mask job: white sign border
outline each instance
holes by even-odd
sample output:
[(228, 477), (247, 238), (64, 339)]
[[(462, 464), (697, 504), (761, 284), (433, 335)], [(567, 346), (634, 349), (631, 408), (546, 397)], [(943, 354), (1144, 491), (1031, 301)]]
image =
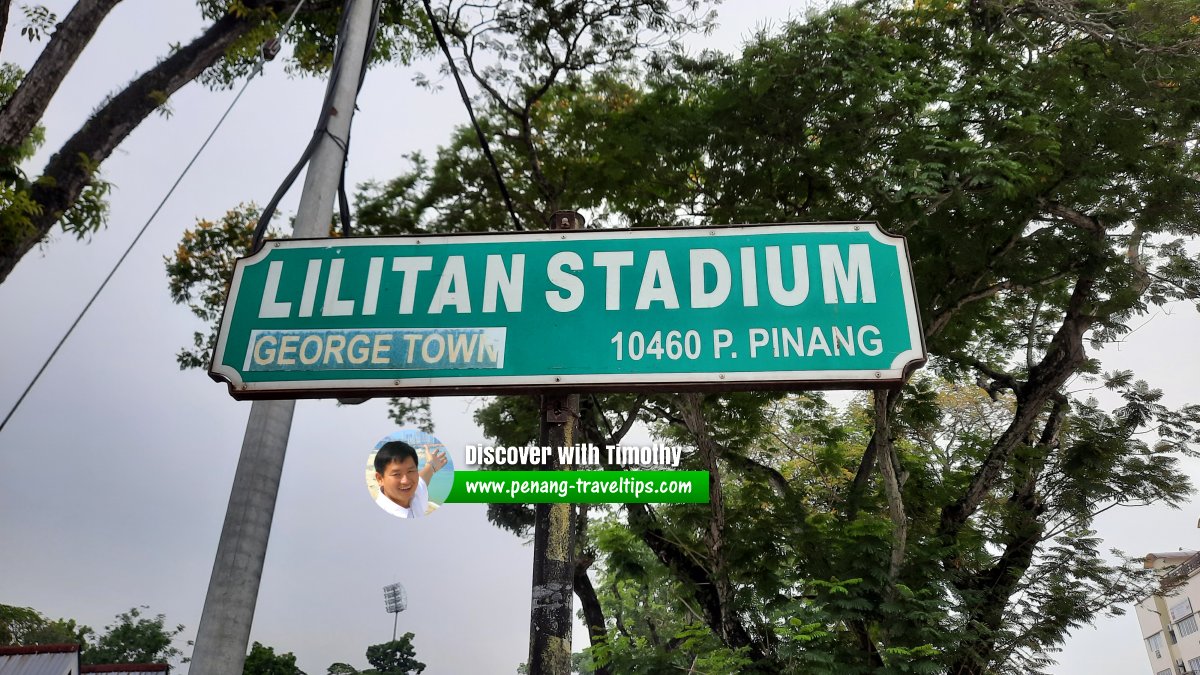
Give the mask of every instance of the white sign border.
[[(883, 231), (876, 221), (847, 221), (843, 222), (762, 224), (669, 228), (556, 230), (375, 237), (267, 240), (259, 251), (237, 261), (222, 315), (217, 341), (210, 363), (209, 374), (214, 380), (226, 382), (234, 398), (283, 398), (284, 392), (298, 398), (322, 398), (362, 392), (403, 392), (414, 389), (418, 394), (453, 395), (440, 393), (451, 389), (465, 393), (513, 393), (549, 388), (620, 390), (618, 385), (628, 383), (631, 389), (644, 390), (655, 384), (666, 390), (695, 388), (710, 389), (754, 389), (744, 384), (757, 383), (774, 389), (794, 382), (797, 390), (815, 387), (857, 389), (867, 382), (888, 383), (903, 382), (908, 373), (927, 362), (906, 238)], [(273, 248), (323, 248), (336, 249), (363, 246), (415, 246), (450, 243), (462, 244), (495, 242), (500, 237), (516, 241), (550, 242), (585, 236), (602, 240), (694, 238), (707, 231), (708, 236), (736, 236), (763, 230), (785, 233), (848, 233), (864, 231), (878, 242), (895, 247), (910, 341), (915, 347), (897, 355), (887, 370), (766, 371), (679, 373), (486, 376), (427, 378), (393, 377), (370, 379), (276, 381), (247, 383), (236, 368), (216, 361), (227, 345), (230, 323), (226, 321), (240, 289), (244, 268), (268, 257)]]

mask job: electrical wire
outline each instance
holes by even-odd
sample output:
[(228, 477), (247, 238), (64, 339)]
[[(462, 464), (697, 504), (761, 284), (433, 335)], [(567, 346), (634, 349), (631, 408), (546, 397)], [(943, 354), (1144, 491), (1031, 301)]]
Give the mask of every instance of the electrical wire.
[(527, 230), (517, 217), (511, 197), (485, 135), (482, 130), (474, 113), (473, 108), (459, 72), (444, 36), (432, 11), (430, 0), (423, 0), (423, 4), (437, 41), (447, 59), (449, 66), (457, 84), (459, 92), (484, 153), (492, 169), (515, 229), (521, 231)]
[[(268, 58), (267, 49), (277, 49), (278, 46), (268, 47), (269, 41), (260, 48), (254, 68), (244, 84), (217, 123), (125, 250), (59, 341), (20, 396), (0, 423), (0, 431), (2, 431), (31, 390), (83, 318), (173, 194), (215, 135), (256, 76), (261, 73), (266, 61), (275, 57), (272, 53)], [(274, 39), (277, 45), (279, 38), (285, 35), (305, 0), (300, 1)]]
[[(263, 210), (255, 227), (250, 248), (251, 253), (258, 251), (261, 247), (272, 217), (280, 202), (294, 183), (300, 172), (307, 164), (327, 129), (328, 120), (331, 114), (331, 103), (343, 50), (339, 43), (335, 48), (330, 80), (324, 95), (320, 115), (312, 136), (295, 164)], [(345, 0), (342, 11), (337, 34), (343, 36), (348, 18), (348, 10), (351, 0)]]
[[(260, 249), (271, 220), (280, 202), (293, 185), (303, 168), (307, 165), (323, 137), (327, 136), (343, 150), (343, 164), (338, 188), (339, 216), (342, 221), (342, 233), (348, 237), (350, 232), (350, 213), (344, 185), (346, 164), (349, 152), (349, 132), (345, 143), (328, 132), (328, 123), (332, 113), (332, 98), (340, 76), (340, 67), (345, 47), (339, 43), (335, 47), (330, 78), (322, 104), (322, 110), (312, 136), (295, 165), (289, 172), (261, 214), (254, 231), (250, 250), (252, 254)], [(358, 91), (361, 91), (369, 61), (370, 49), (374, 46), (383, 0), (373, 0), (372, 19), (367, 36), (367, 52), (364, 56), (359, 75)], [(344, 35), (352, 0), (345, 0), (337, 34)]]

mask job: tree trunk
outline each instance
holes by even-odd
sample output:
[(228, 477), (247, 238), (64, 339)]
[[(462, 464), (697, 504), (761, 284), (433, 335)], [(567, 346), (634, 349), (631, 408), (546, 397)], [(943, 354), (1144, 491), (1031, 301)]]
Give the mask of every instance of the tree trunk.
[[(688, 584), (701, 609), (705, 622), (713, 632), (732, 648), (748, 647), (750, 657), (757, 662), (766, 659), (759, 645), (755, 643), (734, 614), (723, 611), (721, 601), (708, 570), (696, 560), (693, 554), (678, 547), (658, 524), (653, 513), (645, 504), (630, 503), (625, 505), (631, 528), (654, 553), (659, 560), (674, 573), (677, 578)], [(722, 618), (727, 616), (732, 620), (732, 626), (723, 625)], [(723, 638), (726, 630), (731, 628), (728, 639)]]
[(732, 594), (724, 549), (725, 518), (720, 467), (718, 461), (719, 450), (708, 432), (703, 410), (703, 394), (689, 393), (677, 397), (678, 405), (689, 432), (693, 435), (709, 476), (710, 515), (706, 538), (710, 556), (709, 566), (720, 609), (720, 635), (728, 644), (732, 636), (739, 628), (732, 609)]
[[(50, 101), (81, 53), (88, 44), (107, 15), (121, 0), (79, 0), (57, 27), (42, 53), (0, 113), (0, 148), (19, 146), (26, 139), (42, 117)], [(6, 17), (9, 2), (5, 1), (2, 6)]]
[(873, 444), (878, 450), (879, 465), (890, 516), (893, 523), (893, 539), (888, 578), (891, 584), (895, 584), (905, 556), (907, 540), (908, 526), (901, 490), (901, 470), (891, 437), (889, 419), (888, 390), (878, 389), (873, 392), (874, 396), (875, 429)]
[[(580, 557), (575, 560), (574, 573), (574, 592), (579, 599), (588, 633), (590, 646), (595, 647), (604, 643), (607, 635), (603, 610), (595, 590), (587, 574), (587, 570), (591, 563), (590, 559)], [(593, 675), (612, 675), (607, 666), (598, 666)]]
[(1092, 295), (1093, 279), (1084, 276), (1076, 284), (1063, 323), (1055, 335), (1042, 361), (1032, 368), (1027, 382), (1016, 391), (1018, 402), (1013, 421), (993, 446), (962, 497), (943, 509), (939, 533), (947, 543), (953, 541), (962, 527), (975, 512), (986, 495), (995, 485), (1017, 446), (1028, 436), (1031, 428), (1061, 387), (1087, 359), (1082, 338), (1094, 320), (1084, 310)]
[(1038, 496), (1037, 488), (1042, 468), (1052, 450), (1058, 444), (1058, 435), (1067, 414), (1066, 398), (1059, 398), (1055, 403), (1036, 446), (1018, 456), (1014, 468), (1017, 487), (1009, 499), (1009, 506), (1014, 512), (1006, 538), (1004, 552), (994, 566), (984, 570), (956, 585), (963, 597), (978, 597), (969, 611), (967, 625), (982, 627), (971, 632), (971, 639), (964, 641), (948, 671), (955, 675), (987, 675), (996, 657), (997, 636), (1004, 623), (1005, 612), (1025, 575), (1044, 536), (1045, 526), (1041, 519), (1046, 509), (1044, 501)]
[(11, 0), (0, 0), (0, 46), (2, 46), (4, 40), (6, 28), (10, 11)]
[(996, 657), (997, 636), (1004, 624), (1005, 612), (1022, 579), (1028, 570), (1044, 533), (1044, 524), (1039, 520), (1046, 507), (1036, 496), (1036, 478), (1030, 478), (1025, 486), (1011, 497), (1010, 506), (1018, 511), (1014, 524), (1008, 535), (1003, 553), (995, 565), (973, 577), (967, 585), (969, 590), (980, 597), (970, 612), (967, 624), (973, 627), (969, 634), (973, 637), (964, 642), (948, 672), (954, 675), (985, 675), (994, 672), (992, 662)]

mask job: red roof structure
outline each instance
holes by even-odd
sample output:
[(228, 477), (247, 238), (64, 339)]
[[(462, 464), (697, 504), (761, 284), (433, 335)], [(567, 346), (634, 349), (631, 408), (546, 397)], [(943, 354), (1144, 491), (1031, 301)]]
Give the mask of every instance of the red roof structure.
[(65, 644), (0, 646), (0, 675), (80, 675), (84, 673), (104, 673), (112, 675), (128, 675), (144, 673), (169, 673), (171, 665), (164, 663), (143, 663), (79, 665), (80, 644)]
[(14, 655), (61, 653), (78, 652), (81, 646), (76, 643), (65, 643), (63, 644), (46, 644), (24, 645), (0, 646), (0, 656)]
[(170, 664), (160, 663), (142, 663), (138, 664), (109, 664), (85, 665), (81, 667), (81, 673), (146, 673), (150, 672), (157, 673), (165, 673), (169, 672)]
[(79, 644), (49, 644), (47, 645), (29, 645), (0, 647), (0, 675), (76, 675), (79, 671)]

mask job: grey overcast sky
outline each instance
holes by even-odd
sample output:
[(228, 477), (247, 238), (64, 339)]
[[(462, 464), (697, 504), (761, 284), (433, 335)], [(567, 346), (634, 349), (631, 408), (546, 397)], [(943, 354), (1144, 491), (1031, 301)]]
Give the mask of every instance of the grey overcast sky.
[[(70, 617), (99, 628), (132, 605), (148, 605), (194, 637), (250, 404), (234, 401), (201, 371), (179, 372), (173, 355), (200, 325), (169, 299), (162, 261), (197, 217), (215, 218), (242, 201), (266, 202), (310, 137), (324, 85), (321, 81), (288, 79), (277, 62), (255, 83), (0, 437), (0, 603), (33, 607), (53, 618)], [(297, 655), (301, 669), (316, 675), (338, 660), (365, 668), (365, 647), (389, 639), (393, 619), (383, 611), (381, 586), (400, 580), (407, 589), (410, 608), (399, 616), (399, 632), (411, 631), (427, 673), (511, 673), (526, 658), (531, 550), (524, 542), (487, 524), (482, 505), (454, 505), (416, 522), (399, 522), (372, 505), (362, 481), (364, 459), (376, 441), (393, 430), (381, 401), (345, 408), (328, 401), (302, 401), (297, 409), (251, 638)], [(114, 185), (110, 226), (85, 244), (60, 235), (23, 261), (0, 289), (0, 412), (5, 414), (234, 96), (190, 85), (172, 99), (173, 116), (150, 118), (102, 168)], [(64, 84), (46, 117), (47, 148), (56, 148), (103, 98), (156, 60), (171, 43), (189, 41), (203, 25), (192, 0), (125, 0), (115, 9)], [(437, 64), (425, 61), (412, 69), (387, 67), (369, 73), (355, 118), (348, 184), (392, 177), (404, 168), (400, 155), (417, 149), (430, 154), (466, 116), (451, 86), (434, 94), (411, 84), (415, 71), (432, 72)], [(1167, 393), (1172, 405), (1194, 400), (1200, 369), (1194, 351), (1200, 323), (1191, 307), (1159, 315), (1103, 356), (1108, 367), (1131, 368)], [(1081, 630), (1066, 643), (1056, 674), (1106, 675), (1150, 672), (1133, 613)], [(1097, 523), (1101, 537), (1132, 554), (1197, 547), (1197, 509), (1150, 508), (1109, 512)], [(731, 50), (755, 27), (804, 10), (804, 3), (731, 0), (720, 7), (720, 31), (693, 44)], [(436, 432), (460, 464), (464, 445), (486, 441), (470, 419), (478, 399), (445, 397), (434, 401)], [(0, 59), (29, 66), (40, 47), (19, 36), (19, 2)], [(62, 17), (72, 4), (67, 0), (43, 2)], [(283, 205), (285, 213), (296, 204), (298, 187)]]

